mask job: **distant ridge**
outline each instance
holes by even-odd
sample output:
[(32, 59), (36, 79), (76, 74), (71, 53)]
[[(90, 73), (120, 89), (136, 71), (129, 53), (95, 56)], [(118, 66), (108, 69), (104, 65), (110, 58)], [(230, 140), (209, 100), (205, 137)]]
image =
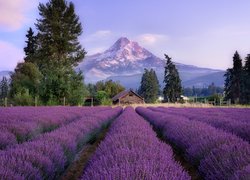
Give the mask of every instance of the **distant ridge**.
[(11, 71), (0, 71), (0, 82), (4, 76), (5, 77), (8, 79), (10, 78), (10, 75)]

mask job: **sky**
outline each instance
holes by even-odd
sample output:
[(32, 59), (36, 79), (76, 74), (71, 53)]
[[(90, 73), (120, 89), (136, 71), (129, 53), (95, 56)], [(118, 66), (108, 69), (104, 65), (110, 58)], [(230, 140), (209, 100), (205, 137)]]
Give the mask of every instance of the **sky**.
[[(80, 18), (83, 28), (83, 34), (78, 38), (89, 55), (103, 51), (110, 47), (119, 37), (127, 37), (133, 41), (137, 41), (141, 45), (159, 57), (164, 58), (164, 53), (168, 54), (175, 61), (180, 63), (225, 70), (232, 65), (232, 56), (237, 49), (243, 60), (250, 51), (250, 0), (244, 0), (156, 0), (104, 0), (71, 0), (75, 6), (76, 13)], [(48, 2), (48, 0), (0, 0), (0, 71), (7, 70), (13, 70), (18, 62), (22, 62), (24, 55), (23, 49), (25, 46), (25, 36), (29, 27), (35, 28), (36, 21), (39, 17), (38, 4)]]

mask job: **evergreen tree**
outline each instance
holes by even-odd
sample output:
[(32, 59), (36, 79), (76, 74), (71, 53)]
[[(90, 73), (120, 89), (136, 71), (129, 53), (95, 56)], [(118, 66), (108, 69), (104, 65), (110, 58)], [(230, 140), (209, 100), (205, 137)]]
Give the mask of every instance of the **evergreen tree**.
[(231, 100), (233, 96), (232, 93), (232, 79), (233, 73), (232, 68), (228, 68), (225, 74), (224, 73), (225, 81), (224, 86), (225, 100)]
[(24, 58), (25, 62), (29, 62), (36, 63), (35, 57), (37, 50), (38, 46), (37, 45), (37, 38), (34, 34), (34, 30), (33, 32), (32, 28), (29, 28), (29, 29), (26, 35), (27, 39), (25, 42), (26, 42), (26, 48), (25, 46), (24, 50), (26, 57)]
[(160, 86), (159, 83), (157, 76), (154, 70), (153, 69), (147, 70), (149, 69), (145, 69), (144, 72), (143, 76), (142, 74), (141, 84), (139, 88), (138, 92), (143, 98), (144, 96), (144, 101), (147, 103), (155, 103), (156, 101), (160, 90), (159, 89)]
[(224, 76), (225, 76), (225, 98), (226, 100), (231, 99), (232, 103), (238, 103), (242, 102), (243, 96), (242, 98), (243, 80), (243, 75), (242, 60), (240, 56), (237, 51), (236, 51), (233, 57), (233, 68), (231, 68), (227, 69), (227, 70)]
[(216, 91), (216, 87), (213, 81), (208, 87), (208, 92), (206, 92), (210, 95), (214, 95), (218, 93)]
[(175, 102), (179, 99), (182, 92), (181, 80), (180, 79), (178, 71), (168, 55), (165, 54), (166, 62), (164, 77), (164, 81), (165, 85), (163, 92), (165, 102), (166, 101), (171, 102)]
[(147, 102), (147, 95), (149, 90), (147, 89), (149, 89), (148, 86), (148, 81), (149, 81), (148, 79), (149, 73), (148, 69), (144, 69), (144, 72), (141, 79), (140, 86), (138, 90), (138, 94), (142, 96), (143, 97), (145, 102)]
[[(79, 21), (79, 17), (75, 14), (74, 6), (72, 2), (68, 3), (67, 1), (63, 0), (51, 0), (45, 4), (40, 3), (38, 9), (41, 17), (38, 21), (36, 25), (38, 32), (37, 38), (38, 46), (37, 57), (36, 63), (43, 75), (42, 83), (43, 91), (41, 95), (42, 99), (45, 103), (49, 101), (59, 101), (63, 98), (69, 99), (71, 95), (72, 91), (72, 84), (76, 85), (78, 82), (79, 86), (78, 88), (82, 88), (82, 90), (77, 91), (79, 94), (83, 90), (83, 76), (80, 83), (79, 78), (81, 77), (74, 71), (74, 67), (83, 60), (85, 53), (84, 49), (80, 45), (78, 38), (82, 33), (82, 27)], [(80, 97), (80, 94), (76, 95)], [(71, 78), (76, 77), (78, 78)]]
[(0, 83), (0, 99), (6, 98), (8, 95), (9, 88), (9, 84), (7, 78), (5, 77), (3, 77)]
[(245, 59), (244, 74), (243, 81), (244, 79), (243, 92), (243, 96), (242, 100), (244, 104), (250, 104), (250, 55), (249, 53)]
[(79, 21), (79, 17), (75, 14), (74, 6), (72, 2), (68, 3), (64, 0), (51, 0), (45, 4), (39, 4), (39, 9), (41, 18), (37, 22), (36, 26), (38, 30), (39, 51), (41, 63), (40, 61), (37, 66), (41, 67), (41, 71), (44, 72), (48, 67), (51, 71), (55, 68), (62, 68), (66, 69), (69, 68), (71, 69), (84, 59), (85, 52), (78, 41), (78, 37), (82, 34), (82, 27)]

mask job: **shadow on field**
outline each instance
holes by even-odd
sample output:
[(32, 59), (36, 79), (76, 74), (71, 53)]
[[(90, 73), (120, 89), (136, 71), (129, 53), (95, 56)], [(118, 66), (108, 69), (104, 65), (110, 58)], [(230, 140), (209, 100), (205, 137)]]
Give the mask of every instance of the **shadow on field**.
[(181, 164), (181, 165), (188, 173), (191, 176), (192, 180), (203, 180), (203, 179), (200, 175), (196, 167), (194, 167), (191, 163), (186, 160), (184, 156), (184, 152), (179, 149), (176, 145), (168, 141), (163, 135), (161, 130), (160, 129), (156, 129), (151, 123), (151, 125), (153, 129), (157, 134), (157, 137), (162, 141), (167, 144), (171, 146), (173, 151), (174, 159)]
[(84, 147), (78, 154), (75, 160), (67, 169), (60, 179), (63, 180), (76, 180), (80, 178), (83, 174), (85, 168), (89, 161), (91, 157), (94, 153), (98, 147), (101, 141), (104, 140), (105, 136), (109, 129), (111, 124), (113, 121), (110, 122), (104, 125), (100, 129), (95, 131), (90, 135), (91, 137), (87, 143)]

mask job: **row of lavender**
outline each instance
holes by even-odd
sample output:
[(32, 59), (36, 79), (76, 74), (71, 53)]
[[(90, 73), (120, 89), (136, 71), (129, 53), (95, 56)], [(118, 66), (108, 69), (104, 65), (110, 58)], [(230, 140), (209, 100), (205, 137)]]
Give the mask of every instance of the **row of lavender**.
[(250, 146), (248, 142), (243, 140), (232, 134), (211, 126), (205, 123), (197, 121), (192, 121), (182, 116), (176, 114), (157, 112), (146, 108), (138, 107), (136, 110), (139, 114), (143, 116), (162, 132), (164, 137), (174, 144), (185, 153), (187, 160), (197, 167), (201, 175), (206, 179), (218, 179), (222, 180), (227, 179), (249, 179), (250, 175)]
[(151, 110), (163, 112), (170, 114), (174, 114), (179, 116), (183, 116), (191, 120), (199, 121), (204, 122), (214, 127), (225, 130), (225, 131), (230, 132), (236, 135), (249, 142), (250, 142), (250, 109), (246, 108), (247, 109), (239, 109), (233, 108), (235, 109), (229, 108), (231, 109), (215, 108), (150, 108)]
[(0, 151), (0, 177), (4, 179), (53, 179), (58, 178), (65, 169), (72, 161), (79, 150), (83, 148), (85, 144), (90, 138), (90, 134), (100, 128), (104, 123), (108, 123), (112, 119), (116, 117), (121, 113), (122, 109), (120, 108), (115, 108), (113, 109), (109, 108), (101, 111), (97, 108), (93, 108), (92, 110), (88, 109), (92, 114), (95, 110), (98, 113), (82, 117), (59, 128), (53, 131), (39, 135), (31, 141), (26, 142), (13, 146), (10, 148)]
[(125, 109), (121, 116), (113, 123), (105, 139), (101, 143), (86, 168), (82, 177), (82, 179), (154, 179), (173, 179), (184, 180), (191, 179), (187, 173), (182, 168), (174, 159), (172, 150), (170, 146), (158, 140), (156, 134), (145, 120), (135, 112), (133, 108), (130, 107)]
[[(65, 125), (85, 115), (91, 114), (95, 111), (90, 108), (65, 107), (64, 107), (16, 107), (12, 108), (0, 108), (0, 115), (1, 113), (0, 120), (0, 151), (12, 145), (30, 140), (42, 133), (46, 132), (51, 131), (63, 125)], [(103, 107), (99, 110), (104, 109)]]

